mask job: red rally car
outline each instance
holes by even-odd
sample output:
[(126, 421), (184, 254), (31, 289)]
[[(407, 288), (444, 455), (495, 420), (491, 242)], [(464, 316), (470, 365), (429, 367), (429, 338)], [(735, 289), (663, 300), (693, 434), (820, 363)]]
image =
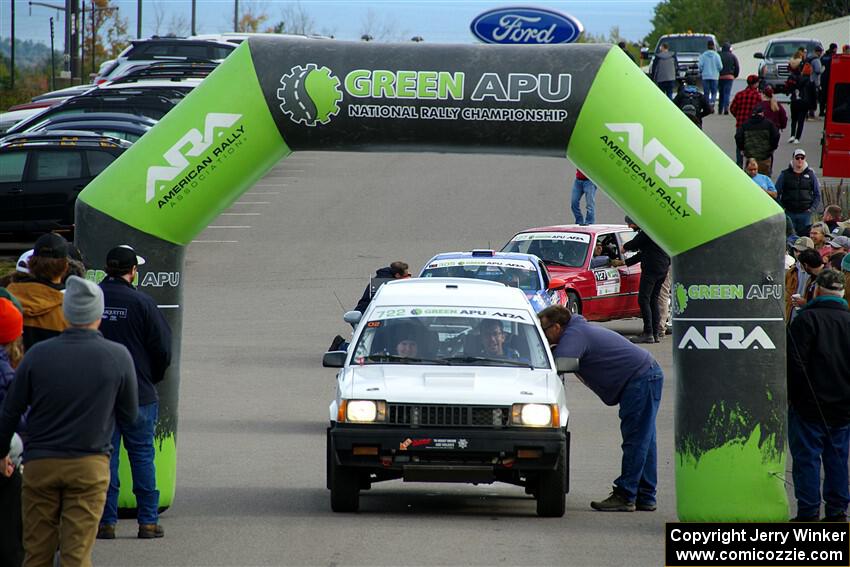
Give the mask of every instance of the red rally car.
[(571, 225), (561, 225), (533, 228), (519, 232), (503, 247), (502, 252), (518, 252), (536, 255), (543, 260), (553, 278), (562, 278), (566, 283), (567, 305), (572, 312), (581, 314), (591, 321), (605, 321), (615, 319), (641, 317), (637, 299), (641, 271), (640, 264), (625, 267), (624, 262), (632, 253), (623, 254), (622, 246), (634, 237), (635, 232), (625, 225), (596, 224), (587, 226)]

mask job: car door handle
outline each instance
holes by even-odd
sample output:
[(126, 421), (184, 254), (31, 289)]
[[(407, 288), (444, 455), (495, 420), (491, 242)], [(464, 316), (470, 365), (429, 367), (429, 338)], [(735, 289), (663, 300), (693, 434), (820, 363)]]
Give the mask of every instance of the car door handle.
[(12, 189), (8, 191), (7, 190), (7, 194), (18, 194), (23, 193), (23, 189)]
[(838, 133), (829, 133), (831, 134), (826, 134), (826, 137), (831, 138), (842, 139), (844, 138), (844, 134)]

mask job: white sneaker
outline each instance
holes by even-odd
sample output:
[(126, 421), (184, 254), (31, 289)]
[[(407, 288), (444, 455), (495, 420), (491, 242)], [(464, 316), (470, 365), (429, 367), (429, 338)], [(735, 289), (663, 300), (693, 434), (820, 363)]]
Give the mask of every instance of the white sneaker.
[(787, 141), (787, 143), (796, 143), (797, 140), (796, 139), (794, 136), (791, 136)]

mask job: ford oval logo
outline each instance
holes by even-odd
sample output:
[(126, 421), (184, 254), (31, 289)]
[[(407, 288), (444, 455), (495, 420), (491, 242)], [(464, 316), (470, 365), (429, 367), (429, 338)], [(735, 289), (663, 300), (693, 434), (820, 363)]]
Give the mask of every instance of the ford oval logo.
[(509, 7), (490, 10), (481, 14), (474, 19), (470, 27), (472, 33), (479, 39), (486, 43), (511, 44), (550, 44), (574, 42), (583, 31), (582, 23), (570, 15), (546, 9), (523, 7)]

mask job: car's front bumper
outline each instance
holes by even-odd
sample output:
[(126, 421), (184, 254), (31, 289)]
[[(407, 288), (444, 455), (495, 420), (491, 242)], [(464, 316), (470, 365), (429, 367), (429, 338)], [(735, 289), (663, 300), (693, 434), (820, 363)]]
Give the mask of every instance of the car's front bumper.
[(493, 482), (507, 472), (543, 471), (555, 469), (561, 450), (569, 452), (569, 432), (562, 429), (417, 428), (334, 424), (328, 431), (328, 460), (333, 459), (335, 465), (391, 472), (407, 481), (454, 482)]

